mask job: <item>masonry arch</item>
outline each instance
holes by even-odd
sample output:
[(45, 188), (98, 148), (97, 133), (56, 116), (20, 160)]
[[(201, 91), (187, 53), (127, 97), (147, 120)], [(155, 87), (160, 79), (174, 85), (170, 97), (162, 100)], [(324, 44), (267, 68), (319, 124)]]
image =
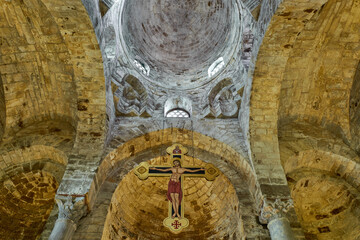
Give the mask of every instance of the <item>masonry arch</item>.
[(290, 190), (296, 212), (306, 238), (329, 239), (335, 239), (340, 237), (346, 239), (354, 239), (358, 238), (359, 230), (357, 226), (359, 221), (358, 215), (354, 214), (360, 210), (358, 202), (360, 197), (360, 180), (359, 176), (360, 172), (360, 158), (356, 153), (348, 144), (343, 141), (342, 135), (336, 134), (332, 131), (324, 127), (314, 124), (293, 122), (279, 126), (279, 146), (282, 166), (284, 170)]
[(360, 200), (360, 188), (359, 181), (360, 165), (346, 158), (332, 153), (319, 150), (306, 150), (292, 156), (284, 167), (286, 172), (287, 177), (296, 212), (305, 234), (306, 238), (329, 239), (335, 239), (340, 237), (344, 239), (357, 239), (359, 236), (359, 215), (357, 214), (360, 210), (359, 204)]
[(286, 68), (287, 62), (291, 55), (293, 47), (299, 35), (305, 28), (307, 23), (321, 8), (328, 0), (311, 1), (305, 4), (288, 0), (285, 0), (280, 4), (269, 25), (260, 48), (258, 55), (253, 77), (250, 105), (250, 120), (249, 124), (250, 138), (250, 143), (254, 165), (259, 181), (260, 186), (268, 184), (269, 180), (286, 185), (286, 180), (280, 162), (278, 137), (279, 101), (282, 82), (284, 81), (284, 72)]
[[(233, 239), (244, 239), (243, 225), (241, 217), (242, 211), (234, 188), (222, 172), (214, 181), (208, 181), (202, 178), (196, 178), (186, 177), (184, 180), (183, 194), (185, 211), (184, 216), (189, 219), (190, 225), (178, 234), (172, 234), (162, 223), (165, 218), (168, 217), (168, 203), (166, 195), (168, 178), (149, 178), (144, 181), (137, 178), (132, 170), (120, 181), (112, 197), (104, 228), (102, 239), (131, 238), (164, 239), (221, 239), (227, 237)], [(204, 166), (205, 162), (191, 156), (185, 156), (183, 160), (184, 165), (194, 164), (200, 166)], [(170, 160), (167, 156), (160, 156), (147, 161), (156, 165)], [(209, 197), (213, 195), (217, 197)]]
[[(351, 159), (351, 165), (358, 161), (358, 157), (352, 146), (349, 128), (348, 103), (350, 91), (359, 57), (359, 51), (352, 48), (359, 46), (358, 42), (346, 37), (350, 35), (359, 38), (359, 33), (354, 33), (353, 29), (340, 27), (349, 24), (359, 25), (358, 21), (353, 22), (349, 19), (340, 20), (340, 16), (350, 15), (354, 12), (358, 13), (359, 7), (354, 1), (342, 2), (332, 1), (310, 1), (305, 4), (295, 1), (288, 1), (284, 0), (279, 6), (271, 21), (259, 51), (253, 78), (250, 106), (250, 145), (255, 169), (258, 176), (260, 187), (265, 195), (269, 182), (275, 182), (286, 186), (290, 185), (290, 190), (294, 192), (287, 176), (286, 168), (291, 164), (290, 157), (303, 151), (315, 149), (334, 153)], [(352, 185), (342, 179), (338, 179), (336, 186)], [(317, 235), (320, 230), (316, 228), (317, 234), (307, 229), (307, 233)], [(322, 183), (334, 184), (333, 180), (326, 181)], [(326, 234), (327, 229), (320, 229)]]
[[(138, 163), (160, 157), (165, 155), (165, 148), (174, 143), (179, 143), (186, 147), (190, 150), (189, 156), (202, 161), (213, 163), (229, 180), (230, 184), (234, 187), (239, 203), (239, 212), (247, 218), (244, 224), (244, 228), (250, 231), (257, 226), (256, 216), (253, 214), (258, 212), (258, 207), (255, 200), (261, 198), (255, 182), (255, 176), (253, 171), (247, 161), (237, 152), (227, 145), (219, 141), (196, 132), (193, 132), (188, 130), (172, 128), (149, 133), (131, 140), (120, 146), (108, 154), (100, 165), (89, 192), (89, 205), (93, 212), (89, 214), (99, 215), (100, 208), (108, 208), (111, 197), (121, 181)], [(80, 223), (78, 234), (75, 234), (76, 239), (80, 239), (82, 226), (87, 226), (91, 218), (87, 218), (84, 222)], [(106, 206), (103, 205), (105, 199), (101, 197), (106, 195)]]
[[(219, 156), (219, 158), (215, 164), (232, 164), (232, 168), (245, 177), (247, 182), (254, 188), (250, 191), (255, 194), (256, 190), (254, 173), (249, 164), (240, 154), (227, 145), (217, 140), (199, 133), (184, 129), (171, 128), (148, 133), (146, 134), (128, 141), (111, 152), (106, 156), (100, 165), (92, 186), (90, 193), (90, 199), (95, 196), (97, 190), (94, 186), (100, 186), (114, 169), (118, 166), (126, 164), (131, 158), (145, 151), (151, 150), (154, 153), (160, 154), (161, 150), (175, 142), (179, 143), (185, 146), (197, 149)], [(134, 164), (126, 170), (128, 171), (133, 168)], [(196, 149), (194, 154), (198, 154)]]
[(350, 93), (349, 110), (350, 128), (350, 132), (352, 140), (352, 146), (358, 153), (360, 150), (360, 137), (359, 139), (360, 131), (360, 61), (359, 61), (352, 85), (351, 91)]
[(20, 149), (15, 149), (6, 153), (1, 153), (0, 164), (0, 199), (1, 205), (0, 210), (1, 214), (0, 223), (0, 235), (5, 236), (10, 239), (36, 239), (42, 232), (54, 205), (54, 200), (55, 194), (63, 176), (67, 162), (67, 156), (62, 152), (52, 147), (37, 145)]
[(6, 106), (5, 102), (4, 89), (2, 79), (0, 75), (0, 141), (2, 140), (2, 136), (3, 136), (5, 130), (6, 116)]
[[(290, 57), (287, 61), (283, 74), (283, 78), (280, 96), (279, 118), (282, 119), (290, 118), (294, 121), (307, 122), (314, 122), (322, 126), (327, 126), (330, 131), (339, 131), (330, 126), (336, 125), (344, 133), (344, 140), (351, 141), (349, 111), (349, 102), (351, 89), (359, 60), (358, 41), (360, 35), (357, 30), (350, 28), (343, 28), (342, 26), (350, 23), (360, 27), (360, 22), (347, 19), (341, 19), (338, 17), (353, 12), (359, 12), (360, 8), (355, 1), (342, 2), (339, 6), (337, 1), (328, 1), (306, 24), (304, 29), (299, 35), (290, 50)], [(353, 39), (345, 36), (353, 36)]]

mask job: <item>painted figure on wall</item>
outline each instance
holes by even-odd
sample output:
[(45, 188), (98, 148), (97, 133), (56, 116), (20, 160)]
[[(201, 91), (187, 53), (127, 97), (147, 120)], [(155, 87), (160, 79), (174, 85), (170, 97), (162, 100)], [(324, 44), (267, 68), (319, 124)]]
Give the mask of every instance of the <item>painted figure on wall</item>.
[(205, 171), (205, 169), (204, 168), (196, 169), (192, 169), (182, 168), (181, 165), (180, 160), (175, 159), (173, 162), (173, 167), (169, 169), (162, 169), (154, 167), (149, 168), (152, 170), (157, 170), (163, 172), (167, 172), (171, 171), (172, 172), (168, 185), (167, 197), (169, 201), (171, 201), (173, 207), (174, 213), (172, 216), (172, 219), (176, 217), (181, 218), (181, 216), (179, 212), (179, 209), (182, 198), (181, 179), (181, 175), (186, 172), (194, 173), (195, 172)]
[(188, 149), (180, 144), (176, 144), (176, 143), (166, 149), (166, 151), (170, 156), (171, 165), (151, 165), (147, 162), (140, 163), (135, 169), (135, 173), (141, 180), (145, 180), (149, 177), (170, 177), (168, 184), (167, 197), (169, 201), (168, 208), (168, 217), (164, 218), (163, 225), (166, 227), (173, 233), (178, 234), (185, 228), (189, 226), (189, 220), (184, 215), (185, 207), (183, 203), (183, 184), (186, 177), (202, 177), (209, 181), (213, 181), (220, 173), (218, 169), (210, 163), (208, 163), (203, 167), (194, 165), (182, 167), (184, 158), (188, 151)]

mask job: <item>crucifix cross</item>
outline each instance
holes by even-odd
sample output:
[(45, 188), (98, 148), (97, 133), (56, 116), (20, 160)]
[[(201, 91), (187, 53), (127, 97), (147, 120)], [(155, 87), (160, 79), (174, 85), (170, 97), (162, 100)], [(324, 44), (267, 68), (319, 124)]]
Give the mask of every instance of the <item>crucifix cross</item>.
[(163, 224), (164, 226), (169, 228), (173, 233), (179, 233), (181, 230), (189, 225), (188, 219), (184, 217), (184, 209), (183, 190), (184, 177), (203, 177), (212, 182), (219, 174), (219, 170), (211, 164), (207, 163), (205, 167), (195, 166), (183, 166), (182, 164), (184, 156), (188, 151), (188, 149), (179, 144), (175, 144), (165, 150), (171, 157), (172, 166), (157, 165), (153, 166), (148, 164), (147, 162), (143, 162), (135, 168), (135, 173), (142, 181), (150, 177), (169, 177), (170, 179), (168, 185), (167, 197), (169, 201), (168, 213), (168, 217), (164, 219)]

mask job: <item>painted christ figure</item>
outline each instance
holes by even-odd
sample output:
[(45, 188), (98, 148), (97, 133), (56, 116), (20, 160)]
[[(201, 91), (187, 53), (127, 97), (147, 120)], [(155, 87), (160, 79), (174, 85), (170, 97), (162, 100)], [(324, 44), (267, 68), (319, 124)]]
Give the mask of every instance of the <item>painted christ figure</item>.
[(183, 193), (182, 195), (181, 183), (180, 179), (182, 174), (185, 172), (198, 172), (206, 170), (203, 168), (198, 169), (194, 169), (182, 168), (179, 160), (174, 160), (173, 162), (174, 166), (172, 168), (166, 169), (162, 169), (154, 167), (151, 167), (150, 170), (155, 170), (163, 172), (166, 172), (171, 171), (172, 173), (168, 184), (168, 188), (167, 197), (169, 201), (171, 201), (173, 207), (174, 213), (172, 216), (172, 219), (176, 217), (181, 218), (181, 216), (179, 213), (179, 209), (182, 198)]

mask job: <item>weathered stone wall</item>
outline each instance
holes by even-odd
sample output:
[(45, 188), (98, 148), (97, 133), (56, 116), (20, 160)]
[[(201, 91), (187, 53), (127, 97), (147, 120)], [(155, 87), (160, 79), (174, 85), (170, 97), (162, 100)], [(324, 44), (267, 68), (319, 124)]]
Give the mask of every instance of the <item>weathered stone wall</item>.
[(355, 213), (359, 211), (359, 197), (360, 181), (359, 176), (360, 166), (352, 160), (336, 154), (328, 152), (313, 150), (301, 151), (289, 158), (284, 167), (287, 175), (296, 211), (307, 239), (335, 239), (340, 237), (344, 239), (358, 239), (359, 231), (358, 225), (359, 219)]
[(51, 147), (39, 146), (34, 146), (21, 150), (12, 151), (1, 155), (0, 172), (0, 186), (1, 216), (0, 220), (1, 224), (0, 235), (2, 239), (18, 239), (34, 239), (40, 235), (54, 204), (54, 196), (65, 170), (67, 159), (66, 155), (62, 152)]
[[(169, 145), (173, 143), (180, 143), (184, 145), (197, 148), (220, 156), (224, 159), (226, 159), (225, 163), (232, 164), (234, 169), (248, 177), (248, 180), (250, 184), (250, 191), (256, 196), (255, 176), (252, 173), (250, 165), (242, 156), (229, 146), (217, 140), (198, 133), (183, 129), (173, 128), (149, 133), (128, 141), (117, 148), (105, 157), (98, 170), (97, 175), (92, 186), (92, 191), (97, 192), (97, 187), (100, 186), (108, 174), (117, 162), (135, 155), (142, 151), (156, 147), (163, 146)], [(160, 155), (162, 149), (158, 149)], [(93, 196), (90, 194), (90, 201)]]
[[(296, 40), (290, 47), (291, 49), (289, 58), (287, 61), (283, 77), (279, 112), (280, 124), (292, 121), (301, 121), (314, 123), (325, 127), (336, 134), (341, 135), (344, 139), (350, 139), (349, 118), (349, 107), (350, 89), (354, 78), (355, 72), (359, 59), (359, 35), (357, 30), (360, 26), (360, 20), (354, 16), (359, 16), (360, 9), (356, 2), (352, 1), (343, 2), (339, 1), (328, 1), (321, 10), (316, 13), (314, 17), (307, 22), (303, 31), (297, 36)], [(313, 8), (307, 10), (316, 11)]]
[[(216, 33), (217, 28), (208, 21), (207, 29), (214, 31), (201, 33), (201, 29), (192, 37), (204, 36), (193, 46), (203, 46), (207, 48), (203, 56), (189, 56), (186, 48), (175, 62), (183, 63), (181, 59), (203, 59), (198, 75), (206, 75), (207, 66), (225, 51), (226, 68), (212, 78), (195, 79), (182, 86), (175, 86), (176, 80), (162, 87), (167, 79), (148, 81), (134, 64), (128, 62), (120, 43), (119, 10), (123, 1), (115, 3), (107, 1), (108, 6), (114, 6), (102, 17), (98, 0), (66, 1), (32, 0), (27, 1), (13, 0), (2, 2), (0, 12), (0, 80), (0, 154), (0, 172), (3, 215), (14, 214), (14, 219), (21, 219), (20, 207), (35, 220), (27, 225), (17, 220), (19, 228), (9, 232), (13, 238), (37, 238), (51, 210), (53, 196), (60, 182), (59, 194), (89, 195), (91, 214), (80, 223), (75, 239), (99, 239), (103, 230), (106, 212), (112, 195), (121, 180), (139, 162), (162, 155), (163, 148), (174, 142), (181, 142), (193, 149), (193, 154), (203, 160), (213, 161), (223, 171), (235, 190), (248, 239), (267, 236), (267, 231), (256, 222), (262, 197), (293, 197), (298, 216), (307, 238), (329, 239), (341, 236), (347, 239), (356, 239), (358, 234), (359, 190), (358, 104), (359, 94), (359, 46), (360, 10), (358, 1), (322, 0), (294, 1), (267, 0), (259, 1), (233, 1), (240, 16), (230, 12), (228, 20), (237, 23)], [(164, 104), (168, 98), (179, 95), (192, 99), (192, 118), (187, 120), (163, 119)], [(134, 35), (137, 26), (141, 36), (158, 35), (164, 42), (147, 42), (141, 47), (156, 46), (162, 50), (171, 45), (164, 34), (176, 34), (163, 24), (158, 28), (154, 27), (159, 12), (155, 9), (156, 16), (147, 16), (153, 20), (144, 31), (135, 22), (127, 32)], [(209, 9), (215, 8), (213, 19), (221, 20), (228, 3), (211, 2)], [(260, 10), (257, 20), (250, 13), (256, 7)], [(126, 81), (128, 73), (135, 77), (137, 83)], [(294, 216), (291, 223), (293, 228), (298, 228), (299, 224)], [(200, 23), (212, 19), (201, 15)], [(176, 7), (189, 10), (189, 5), (184, 4)], [(127, 39), (127, 45), (141, 45)], [(202, 41), (210, 37), (216, 40), (209, 42)], [(240, 185), (242, 176), (247, 186)], [(103, 156), (103, 161), (96, 174), (96, 170)], [(160, 66), (171, 66), (170, 61)], [(211, 49), (218, 52), (209, 55)], [(104, 154), (104, 143), (108, 144)], [(175, 9), (168, 7), (168, 13)], [(220, 43), (211, 48), (214, 42)]]
[[(279, 7), (278, 12), (272, 21), (276, 22), (274, 29), (272, 23), (266, 35), (272, 35), (269, 39), (265, 36), (264, 42), (260, 50), (255, 71), (251, 104), (250, 129), (252, 125), (257, 127), (250, 132), (252, 137), (252, 153), (255, 158), (255, 168), (258, 172), (261, 189), (264, 189), (262, 172), (274, 175), (267, 175), (266, 180), (274, 194), (279, 193), (274, 186), (276, 176), (283, 176), (282, 182), (286, 183), (279, 164), (284, 165), (299, 219), (308, 239), (328, 239), (342, 236), (346, 239), (356, 239), (357, 230), (356, 226), (357, 218), (349, 212), (357, 208), (358, 188), (359, 184), (356, 176), (358, 157), (349, 140), (349, 124), (347, 112), (350, 89), (357, 63), (358, 51), (350, 50), (357, 45), (352, 42), (355, 37), (351, 32), (352, 28), (343, 27), (357, 24), (353, 16), (358, 16), (357, 5), (352, 2), (343, 2), (329, 1), (324, 7), (320, 1), (315, 7), (305, 3), (303, 10), (298, 3), (295, 10), (285, 1)], [(299, 170), (289, 173), (288, 167), (295, 163), (294, 160), (306, 150), (310, 151), (315, 148), (325, 152), (319, 153), (310, 152), (303, 160)], [(279, 174), (263, 169), (264, 159), (268, 159), (267, 166), (278, 161)], [(326, 155), (337, 154), (337, 158), (346, 157), (350, 159), (340, 164), (338, 160), (330, 160)], [(336, 221), (343, 221), (346, 223), (331, 225)], [(322, 172), (316, 175), (319, 165)], [(335, 203), (346, 205), (343, 209)], [(322, 69), (320, 76), (315, 69)], [(329, 199), (328, 204), (323, 203), (324, 199)], [(260, 125), (266, 127), (266, 129), (259, 129)], [(347, 16), (345, 19), (336, 16)], [(348, 196), (347, 191), (352, 192)]]
[[(2, 141), (0, 145), (1, 159), (0, 164), (1, 170), (0, 175), (1, 179), (8, 178), (14, 183), (5, 185), (1, 193), (9, 195), (15, 194), (11, 201), (3, 200), (2, 207), (5, 222), (14, 217), (13, 225), (15, 230), (11, 233), (11, 228), (0, 234), (8, 239), (34, 239), (39, 236), (54, 204), (54, 196), (61, 181), (68, 163), (68, 172), (74, 171), (78, 163), (72, 158), (85, 159), (83, 165), (100, 159), (91, 157), (102, 153), (104, 139), (103, 135), (105, 118), (105, 93), (105, 86), (100, 52), (89, 18), (81, 1), (13, 1), (1, 2), (0, 17), (1, 56), (0, 69), (2, 82), (1, 86), (0, 103), (1, 132)], [(74, 185), (81, 185), (84, 181), (77, 178), (78, 182), (73, 181)], [(77, 175), (86, 178), (88, 173), (81, 172)], [(75, 173), (67, 173), (65, 178), (74, 177)], [(71, 192), (71, 186), (67, 185), (66, 192)], [(92, 152), (86, 148), (92, 145)], [(73, 154), (67, 161), (72, 149)], [(9, 224), (2, 222), (1, 226)]]
[[(60, 32), (59, 26), (55, 22), (51, 14), (46, 7), (41, 1), (22, 2), (18, 1), (4, 1), (1, 8), (2, 40), (1, 51), (2, 59), (0, 67), (1, 75), (6, 103), (6, 128), (5, 132), (6, 136), (13, 134), (21, 129), (30, 125), (34, 122), (55, 119), (70, 122), (74, 127), (76, 124), (76, 94), (73, 75), (74, 71), (72, 66), (69, 62), (70, 58), (69, 53)], [(52, 104), (44, 104), (50, 99), (52, 100)]]
[(359, 95), (360, 89), (360, 63), (359, 61), (352, 85), (350, 96), (349, 110), (350, 116), (349, 115), (350, 121), (350, 130), (352, 147), (358, 152), (359, 152), (360, 141), (359, 137), (360, 127), (360, 93)]
[[(132, 170), (121, 181), (113, 195), (103, 233), (102, 239), (110, 239), (121, 238), (136, 239), (140, 238), (147, 239), (219, 239), (228, 238), (233, 235), (239, 223), (241, 223), (239, 208), (239, 204), (235, 190), (227, 178), (222, 174), (213, 181), (208, 181), (202, 178), (185, 177), (183, 192), (185, 217), (189, 219), (190, 225), (179, 234), (173, 234), (162, 225), (162, 221), (167, 217), (168, 211), (168, 201), (166, 197), (167, 184), (169, 180), (168, 177), (149, 178), (143, 181), (136, 176)], [(204, 167), (205, 163), (195, 158), (185, 156), (183, 165), (189, 166), (194, 165)], [(158, 157), (148, 162), (153, 165), (160, 165), (169, 164), (169, 157)], [(233, 239), (240, 239), (244, 236), (238, 235)]]
[[(177, 79), (182, 79), (187, 76), (177, 76), (175, 80), (171, 81), (167, 78), (170, 83), (160, 84), (155, 82), (163, 81), (158, 77), (148, 79), (140, 74), (138, 69), (133, 66), (132, 59), (128, 57), (124, 49), (126, 45), (122, 39), (122, 27), (119, 25), (123, 18), (129, 17), (123, 11), (123, 6), (126, 1), (117, 1), (109, 10), (103, 19), (103, 31), (100, 35), (102, 40), (100, 45), (104, 54), (105, 74), (107, 79), (108, 111), (110, 122), (114, 117), (115, 112), (111, 104), (113, 98), (111, 88), (121, 85), (128, 73), (139, 79), (145, 89), (148, 96), (146, 101), (140, 102), (140, 106), (135, 106), (139, 109), (146, 109), (146, 114), (155, 117), (162, 117), (164, 103), (169, 97), (178, 96), (185, 96), (189, 98), (193, 101), (193, 107), (194, 111), (192, 115), (198, 118), (205, 117), (211, 113), (209, 94), (212, 88), (224, 79), (231, 78), (231, 85), (227, 86), (231, 91), (231, 100), (237, 103), (232, 105), (239, 109), (242, 95), (242, 88), (246, 77), (242, 51), (241, 36), (242, 29), (252, 21), (252, 17), (249, 11), (247, 11), (241, 2), (232, 3), (239, 13), (231, 13), (232, 21), (236, 21), (239, 27), (232, 30), (232, 35), (236, 35), (231, 45), (237, 47), (229, 48), (232, 54), (223, 54), (225, 59), (233, 58), (226, 67), (215, 79), (210, 82), (212, 78), (197, 79), (190, 83), (198, 86), (199, 84), (203, 87), (191, 89), (189, 84), (181, 84), (171, 88), (170, 85)], [(192, 53), (180, 57), (181, 61), (189, 60), (196, 56)], [(164, 52), (171, 44), (163, 43), (159, 40), (153, 43), (157, 46), (163, 44)], [(227, 9), (226, 3), (222, 3), (216, 8), (221, 16), (222, 9)], [(157, 36), (164, 38), (160, 31), (149, 28), (144, 34), (148, 34), (152, 31), (158, 31)], [(151, 23), (156, 25), (159, 13), (156, 12), (152, 18)], [(214, 4), (210, 6), (198, 3), (203, 7), (202, 11), (207, 12)], [(151, 72), (158, 71), (160, 75), (160, 66), (153, 65)], [(172, 29), (166, 28), (165, 34), (175, 34)], [(171, 11), (165, 7), (169, 5), (164, 1), (162, 5), (164, 11)], [(210, 45), (215, 43), (206, 43), (199, 41), (198, 45), (205, 46)], [(221, 29), (214, 31), (213, 35), (220, 36)], [(198, 16), (199, 21), (207, 22), (207, 18)], [(162, 48), (158, 52), (158, 57), (167, 57), (159, 53), (163, 51)], [(133, 19), (134, 23), (139, 25), (142, 21)], [(130, 45), (129, 48), (137, 48), (136, 44)], [(120, 91), (126, 99), (126, 91)], [(150, 43), (148, 41), (139, 45), (138, 47)], [(207, 68), (200, 74), (207, 74)], [(213, 53), (211, 57), (217, 56), (219, 54)], [(146, 12), (144, 9), (142, 18)], [(220, 48), (225, 46), (218, 44)], [(118, 89), (112, 89), (113, 93)], [(207, 66), (212, 65), (209, 61)], [(161, 28), (160, 24), (156, 29)], [(179, 48), (178, 52), (183, 51)], [(188, 7), (185, 3), (185, 8)], [(112, 103), (117, 105), (117, 102)], [(181, 93), (178, 91), (182, 89)]]
[(224, 143), (230, 146), (239, 153), (246, 159), (248, 154), (242, 149), (245, 149), (244, 141), (244, 137), (241, 133), (237, 119), (207, 119), (185, 118), (159, 118), (155, 119), (151, 118), (118, 118), (111, 132), (111, 137), (108, 144), (107, 151), (113, 150), (122, 144), (132, 139), (146, 134), (151, 132), (171, 128), (183, 129), (187, 131), (193, 131), (208, 136)]
[(117, 187), (117, 183), (107, 181), (101, 186), (100, 193), (97, 197), (93, 207), (90, 213), (84, 218), (80, 220), (77, 230), (73, 236), (73, 240), (81, 240), (85, 239), (94, 240), (98, 240), (102, 238), (103, 232), (105, 222), (106, 218), (114, 191)]
[[(151, 156), (155, 157), (163, 154), (167, 146), (173, 143), (180, 143), (186, 146), (191, 150), (189, 154), (200, 158), (205, 161), (209, 161), (219, 168), (229, 179), (235, 188), (240, 204), (240, 211), (243, 216), (245, 229), (248, 235), (267, 234), (257, 222), (254, 213), (259, 211), (254, 203), (256, 199), (260, 198), (252, 171), (246, 160), (241, 157), (238, 153), (225, 144), (214, 139), (200, 134), (183, 129), (179, 129), (173, 128), (162, 131), (152, 132), (126, 142), (117, 149), (107, 155), (100, 167), (91, 188), (92, 189), (89, 193), (90, 206), (94, 206), (97, 196), (101, 195), (100, 188), (107, 178), (112, 179), (111, 182), (115, 181), (119, 183), (124, 176), (139, 163), (145, 160), (149, 160)], [(114, 189), (117, 185), (118, 184), (114, 184)], [(193, 153), (193, 147), (196, 147)]]
[(5, 98), (3, 85), (1, 75), (0, 78), (0, 139), (2, 139), (5, 130), (6, 114), (6, 109)]
[(9, 169), (4, 169), (7, 173), (8, 178), (3, 178), (2, 185), (0, 189), (1, 213), (1, 219), (0, 235), (4, 239), (35, 239), (41, 233), (53, 206), (53, 200), (58, 184), (55, 178), (49, 173), (41, 169), (41, 166), (45, 161), (41, 163), (34, 164), (30, 166), (22, 166), (26, 169), (17, 169), (17, 171), (12, 171)]
[[(250, 110), (250, 140), (253, 159), (259, 182), (262, 185), (273, 184), (287, 188), (285, 176), (281, 166), (278, 146), (277, 125), (277, 110), (278, 112), (282, 72), (286, 65), (286, 61), (290, 50), (287, 44), (291, 44), (295, 40), (297, 35), (303, 28), (307, 19), (311, 17), (314, 13), (303, 11), (309, 8), (314, 9), (319, 8), (322, 3), (317, 3), (310, 1), (315, 5), (310, 5), (308, 3), (297, 4), (296, 7), (289, 1), (284, 1), (279, 7), (271, 22), (260, 49), (254, 74)], [(274, 37), (275, 33), (279, 38)], [(267, 192), (263, 194), (273, 194)]]
[(69, 189), (72, 194), (85, 194), (87, 191), (98, 162), (102, 153), (106, 127), (105, 122), (106, 114), (105, 101), (105, 84), (100, 49), (93, 28), (88, 15), (81, 1), (63, 1), (59, 2), (46, 2), (45, 4), (51, 12), (57, 24), (61, 26), (60, 30), (71, 55), (71, 62), (74, 68), (74, 78), (78, 94), (77, 105), (77, 115), (78, 121), (76, 131), (76, 138), (74, 146), (70, 156), (68, 168), (65, 173), (64, 178), (59, 188), (58, 193), (69, 194)]
[[(283, 114), (282, 110), (287, 106), (291, 106), (293, 111), (300, 111), (307, 98), (305, 88), (309, 88), (312, 83), (304, 83), (303, 79), (309, 79), (304, 74), (312, 75), (312, 71), (304, 69), (305, 65), (314, 67), (312, 61), (306, 60), (299, 64), (308, 47), (319, 46), (332, 42), (331, 38), (320, 37), (327, 29), (332, 37), (335, 32), (337, 37), (340, 31), (335, 31), (337, 24), (330, 28), (324, 27), (311, 32), (323, 41), (317, 45), (313, 42), (305, 46), (307, 28), (314, 28), (321, 25), (317, 20), (318, 16), (323, 14), (324, 19), (328, 16), (324, 11), (327, 5), (322, 10), (321, 6), (327, 1), (309, 1), (295, 4), (289, 1), (284, 1), (279, 6), (271, 22), (260, 49), (254, 73), (253, 85), (250, 106), (250, 137), (251, 151), (255, 168), (263, 195), (288, 195), (287, 182), (281, 165), (279, 147), (278, 138), (278, 129), (285, 129), (285, 121), (281, 121), (278, 126), (279, 115), (282, 119)], [(333, 134), (329, 134), (320, 138), (319, 144), (325, 147), (330, 144), (330, 147), (335, 147), (337, 151), (352, 152), (340, 143), (341, 139), (331, 143), (324, 141), (327, 137), (334, 138)], [(310, 127), (316, 120), (307, 125), (301, 123), (300, 130), (308, 128), (307, 133), (315, 130), (315, 132), (328, 131), (324, 129), (317, 129), (323, 119), (319, 117), (318, 125)], [(351, 12), (346, 6), (340, 8), (333, 2), (328, 6), (340, 11)], [(294, 61), (298, 58), (297, 70), (293, 69), (287, 71), (290, 62)], [(337, 100), (334, 92), (333, 98), (334, 103), (346, 102), (347, 97), (340, 94), (341, 100)], [(298, 135), (294, 134), (294, 139), (303, 138), (304, 131), (297, 131)], [(295, 148), (303, 143), (294, 140), (291, 146)], [(297, 86), (289, 82), (285, 81), (289, 79), (297, 79)], [(353, 16), (346, 19), (350, 21), (358, 14), (351, 9)], [(283, 96), (283, 89), (290, 89), (289, 95)], [(316, 51), (308, 50), (310, 54), (318, 53), (322, 54), (324, 51)], [(280, 144), (284, 144), (291, 139), (285, 137)], [(329, 54), (315, 59), (329, 59)], [(288, 126), (286, 131), (291, 132), (295, 129)], [(293, 59), (295, 53), (303, 56)], [(315, 98), (314, 91), (307, 95)], [(328, 72), (335, 69), (334, 65), (331, 65)], [(340, 83), (345, 75), (337, 78)], [(296, 105), (291, 99), (297, 97)], [(335, 39), (331, 46), (336, 48)], [(335, 131), (334, 135), (339, 136), (339, 131)], [(344, 15), (339, 13), (331, 16), (337, 16)], [(327, 78), (323, 86), (327, 86)], [(326, 112), (327, 105), (323, 105)], [(280, 114), (277, 114), (280, 105)], [(348, 71), (354, 71), (354, 65), (351, 70)], [(330, 25), (331, 21), (325, 23)], [(299, 40), (303, 35), (304, 39)], [(302, 110), (304, 115), (306, 110)], [(300, 97), (301, 93), (305, 96)]]

